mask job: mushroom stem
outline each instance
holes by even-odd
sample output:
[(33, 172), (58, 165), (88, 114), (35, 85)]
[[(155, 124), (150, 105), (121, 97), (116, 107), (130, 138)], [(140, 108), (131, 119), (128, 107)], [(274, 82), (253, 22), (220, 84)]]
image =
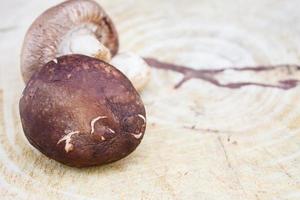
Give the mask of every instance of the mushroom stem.
[(106, 62), (109, 62), (111, 59), (111, 55), (110, 50), (99, 41), (93, 33), (92, 27), (89, 27), (85, 26), (71, 31), (63, 37), (62, 41), (58, 47), (58, 50), (57, 57), (70, 54), (80, 54), (88, 56), (97, 58)]
[(131, 52), (123, 52), (115, 55), (112, 59), (110, 63), (111, 64), (118, 69), (127, 76), (132, 83), (135, 88), (139, 91), (142, 91), (149, 81), (151, 77), (151, 69), (149, 65), (139, 56), (138, 55)]

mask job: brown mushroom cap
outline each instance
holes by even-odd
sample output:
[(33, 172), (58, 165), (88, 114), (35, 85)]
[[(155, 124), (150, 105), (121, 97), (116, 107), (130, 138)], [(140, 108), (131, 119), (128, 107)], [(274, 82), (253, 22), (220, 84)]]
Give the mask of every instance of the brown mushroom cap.
[(43, 65), (57, 57), (57, 50), (59, 45), (62, 41), (63, 37), (71, 31), (83, 27), (90, 27), (88, 26), (97, 27), (92, 30), (98, 40), (109, 49), (112, 55), (116, 54), (118, 50), (118, 34), (112, 21), (102, 8), (95, 2), (91, 0), (69, 0), (47, 10), (37, 18), (31, 26), (26, 35), (24, 41), (21, 54), (21, 69), (24, 81), (27, 83), (31, 76), (43, 66)]
[(32, 145), (49, 157), (70, 166), (83, 167), (103, 164), (112, 162), (120, 159), (128, 155), (138, 146), (142, 139), (144, 134), (146, 125), (145, 110), (144, 106), (139, 95), (128, 79), (118, 70), (112, 66), (97, 59), (81, 55), (68, 55), (57, 58), (57, 62), (52, 61), (46, 64), (39, 72), (35, 73), (29, 81), (23, 93), (20, 103), (20, 112), (23, 128), (26, 136)]

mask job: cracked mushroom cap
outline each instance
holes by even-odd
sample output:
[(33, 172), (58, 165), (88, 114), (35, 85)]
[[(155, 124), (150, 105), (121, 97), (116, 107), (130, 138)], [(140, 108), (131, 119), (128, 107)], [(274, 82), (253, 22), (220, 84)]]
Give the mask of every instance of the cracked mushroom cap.
[(49, 9), (43, 13), (36, 19), (27, 32), (24, 41), (21, 54), (21, 68), (23, 79), (27, 83), (31, 76), (44, 65), (62, 54), (59, 51), (60, 47), (68, 37), (72, 35), (73, 32), (79, 32), (83, 30), (87, 33), (93, 35), (102, 44), (107, 48), (108, 48), (112, 56), (116, 54), (118, 50), (118, 34), (112, 21), (102, 8), (95, 2), (91, 0), (69, 0)]
[(146, 118), (145, 109), (142, 100), (130, 81), (118, 70), (109, 64), (97, 59), (82, 55), (66, 55), (58, 58), (54, 61), (48, 63), (32, 76), (25, 89), (19, 105), (22, 124), (25, 134), (30, 143), (44, 154), (49, 157), (70, 166), (83, 167), (105, 164), (118, 160), (130, 154), (140, 143), (143, 137), (146, 126)]

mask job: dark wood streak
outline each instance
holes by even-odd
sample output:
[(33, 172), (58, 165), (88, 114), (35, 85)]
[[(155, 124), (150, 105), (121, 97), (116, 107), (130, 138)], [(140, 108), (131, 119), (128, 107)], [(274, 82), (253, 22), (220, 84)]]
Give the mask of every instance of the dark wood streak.
[(217, 81), (216, 75), (224, 72), (228, 70), (239, 71), (250, 71), (259, 73), (260, 72), (272, 71), (280, 69), (287, 69), (289, 72), (291, 67), (292, 68), (300, 71), (300, 65), (288, 65), (290, 64), (282, 65), (262, 66), (248, 67), (238, 68), (234, 67), (214, 69), (195, 69), (188, 67), (184, 66), (161, 61), (157, 59), (153, 58), (144, 58), (144, 59), (148, 65), (154, 68), (164, 70), (168, 70), (176, 72), (181, 73), (183, 76), (182, 80), (177, 83), (174, 87), (176, 90), (186, 82), (192, 79), (200, 79), (204, 81), (208, 82), (216, 86), (225, 88), (234, 89), (238, 89), (243, 87), (252, 85), (253, 86), (272, 88), (275, 88), (284, 90), (288, 90), (294, 88), (299, 84), (300, 84), (300, 80), (296, 79), (292, 79), (278, 80), (276, 84), (272, 84), (253, 82), (235, 82), (223, 84), (218, 80)]

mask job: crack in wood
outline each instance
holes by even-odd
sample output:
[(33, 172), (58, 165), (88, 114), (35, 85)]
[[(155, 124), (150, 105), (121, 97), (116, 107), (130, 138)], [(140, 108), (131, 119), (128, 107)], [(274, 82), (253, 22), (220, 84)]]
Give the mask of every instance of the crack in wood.
[(247, 194), (241, 182), (239, 177), (230, 160), (227, 152), (227, 149), (226, 149), (224, 144), (218, 132), (217, 131), (216, 135), (219, 143), (224, 154), (225, 159), (227, 164), (229, 168), (233, 173), (235, 178), (236, 178), (237, 183), (241, 189), (243, 193), (245, 196), (246, 198), (247, 196)]
[(222, 73), (229, 70), (239, 72), (246, 71), (250, 71), (258, 73), (263, 72), (272, 71), (280, 69), (286, 69), (290, 75), (293, 69), (300, 72), (300, 65), (293, 65), (289, 64), (266, 66), (242, 67), (243, 68), (231, 67), (227, 68), (211, 69), (195, 69), (188, 67), (160, 61), (160, 60), (153, 58), (144, 58), (145, 62), (150, 66), (157, 69), (163, 70), (167, 70), (176, 72), (181, 73), (183, 77), (173, 88), (177, 89), (183, 85), (183, 84), (192, 79), (200, 79), (207, 82), (219, 87), (231, 89), (238, 89), (247, 86), (253, 86), (271, 88), (275, 88), (283, 90), (288, 90), (294, 88), (300, 84), (300, 79), (288, 79), (278, 80), (276, 84), (263, 83), (247, 81), (241, 82), (232, 82), (223, 84), (217, 79), (216, 75)]
[[(280, 169), (282, 173), (283, 173), (288, 177), (294, 181), (298, 184), (298, 181), (294, 179), (294, 178), (287, 170), (282, 164), (278, 163), (277, 164), (278, 168)], [(275, 158), (275, 156), (269, 151), (265, 148), (264, 149), (264, 150), (271, 158)]]
[(232, 166), (231, 162), (230, 161), (228, 156), (227, 151), (221, 138), (219, 135), (220, 134), (217, 134), (217, 138), (224, 154), (224, 156), (228, 165), (229, 168), (233, 169)]

